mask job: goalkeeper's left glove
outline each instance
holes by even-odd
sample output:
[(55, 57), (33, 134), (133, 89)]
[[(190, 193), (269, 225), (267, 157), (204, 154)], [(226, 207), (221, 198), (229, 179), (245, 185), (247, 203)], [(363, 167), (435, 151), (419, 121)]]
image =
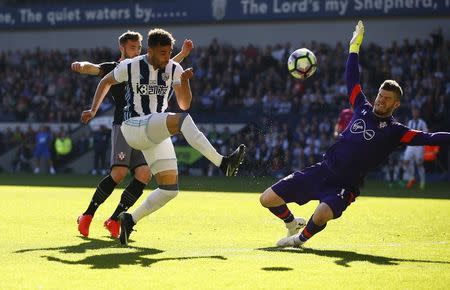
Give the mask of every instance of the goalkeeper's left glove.
[(364, 26), (362, 21), (360, 20), (359, 20), (357, 26), (356, 24), (355, 30), (353, 33), (352, 39), (350, 41), (350, 46), (349, 51), (350, 53), (354, 52), (355, 53), (359, 53), (360, 47), (361, 44), (364, 36)]

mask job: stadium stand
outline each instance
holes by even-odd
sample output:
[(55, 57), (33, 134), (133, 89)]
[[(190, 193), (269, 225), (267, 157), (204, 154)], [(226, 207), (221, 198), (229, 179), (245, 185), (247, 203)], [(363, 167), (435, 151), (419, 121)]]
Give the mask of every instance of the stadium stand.
[[(235, 134), (210, 130), (213, 142), (222, 152), (227, 152), (241, 142), (247, 143), (249, 151), (243, 174), (282, 176), (295, 169), (299, 169), (318, 160), (325, 149), (333, 140), (333, 126), (340, 110), (348, 106), (343, 71), (346, 52), (342, 43), (337, 43), (333, 46), (315, 42), (304, 44), (316, 53), (319, 63), (318, 72), (305, 82), (292, 79), (288, 74), (285, 61), (293, 47), (288, 43), (262, 47), (251, 45), (244, 47), (234, 47), (214, 39), (209, 46), (196, 47), (189, 58), (183, 63), (184, 67), (194, 67), (195, 80), (191, 82), (194, 97), (192, 113), (200, 123), (223, 124), (238, 123), (247, 124), (243, 130)], [(71, 61), (78, 59), (87, 59), (93, 62), (101, 62), (117, 58), (117, 54), (109, 48), (99, 48), (88, 50), (54, 50), (44, 51), (37, 48), (32, 50), (8, 51), (0, 52), (0, 77), (4, 80), (0, 84), (0, 122), (23, 122), (27, 124), (36, 122), (77, 123), (82, 109), (90, 104), (98, 79), (72, 73), (69, 69)], [(450, 42), (438, 34), (427, 40), (406, 40), (384, 48), (371, 43), (361, 55), (362, 83), (367, 96), (375, 96), (380, 83), (386, 78), (394, 78), (405, 88), (405, 98), (396, 116), (402, 123), (407, 119), (410, 105), (418, 106), (431, 131), (449, 129), (450, 67), (449, 60)], [(18, 128), (2, 128), (0, 142), (0, 151), (5, 152), (10, 148), (31, 147), (33, 129), (22, 126), (25, 130)], [(91, 150), (86, 144), (86, 131), (73, 138), (75, 155)], [(204, 160), (195, 165), (200, 168), (199, 174), (211, 175), (219, 174)], [(440, 164), (448, 168), (446, 152), (440, 152)], [(103, 112), (109, 111), (113, 104), (108, 100), (103, 106)], [(183, 145), (183, 138), (177, 138), (175, 145)], [(172, 104), (171, 110), (179, 110)]]

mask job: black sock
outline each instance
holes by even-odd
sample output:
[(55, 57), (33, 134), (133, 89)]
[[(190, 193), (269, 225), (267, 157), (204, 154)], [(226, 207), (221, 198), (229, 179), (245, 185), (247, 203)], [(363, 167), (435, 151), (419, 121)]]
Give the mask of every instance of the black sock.
[(111, 176), (112, 175), (107, 175), (107, 176), (103, 178), (101, 182), (99, 183), (91, 201), (88, 208), (85, 212), (84, 214), (92, 215), (92, 217), (95, 213), (98, 207), (110, 196), (117, 184), (115, 182)]
[(276, 207), (272, 207), (268, 208), (271, 212), (286, 223), (288, 223), (294, 220), (294, 217), (291, 212), (288, 208), (286, 204)]
[(122, 212), (127, 211), (139, 198), (141, 196), (146, 185), (135, 178), (134, 178), (125, 189), (121, 196), (121, 199), (119, 204), (114, 212), (110, 218), (113, 220), (118, 220), (118, 215)]
[(305, 242), (314, 235), (319, 232), (323, 230), (326, 226), (326, 224), (319, 226), (314, 223), (313, 220), (312, 215), (306, 226), (303, 230), (299, 237), (299, 239), (303, 242)]

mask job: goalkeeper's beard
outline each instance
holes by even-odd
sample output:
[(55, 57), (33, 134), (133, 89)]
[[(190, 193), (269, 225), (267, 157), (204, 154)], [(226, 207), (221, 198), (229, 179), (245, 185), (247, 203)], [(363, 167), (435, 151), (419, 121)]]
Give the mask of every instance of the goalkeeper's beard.
[(386, 105), (383, 106), (376, 103), (374, 106), (373, 110), (374, 114), (378, 116), (379, 117), (384, 117), (382, 118), (388, 117), (392, 115), (394, 110), (394, 107), (389, 107), (391, 108), (386, 107)]

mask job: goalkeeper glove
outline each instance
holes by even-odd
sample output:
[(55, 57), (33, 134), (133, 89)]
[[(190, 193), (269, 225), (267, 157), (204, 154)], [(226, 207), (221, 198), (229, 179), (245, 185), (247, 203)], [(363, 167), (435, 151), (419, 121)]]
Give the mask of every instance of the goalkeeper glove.
[(361, 44), (364, 36), (364, 26), (362, 21), (360, 20), (359, 20), (357, 26), (356, 24), (355, 30), (353, 33), (352, 39), (350, 41), (350, 45), (349, 52), (352, 53), (359, 53), (360, 47)]

